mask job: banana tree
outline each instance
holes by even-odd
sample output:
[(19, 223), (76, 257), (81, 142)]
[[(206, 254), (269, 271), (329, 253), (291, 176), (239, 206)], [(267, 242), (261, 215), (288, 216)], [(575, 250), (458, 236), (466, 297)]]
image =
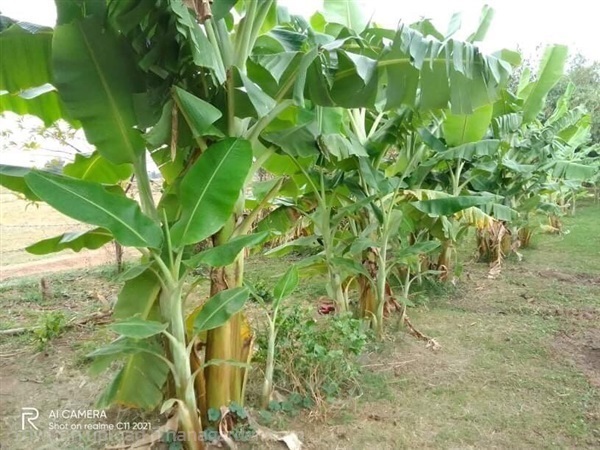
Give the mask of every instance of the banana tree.
[[(506, 205), (518, 211), (519, 216), (509, 224), (521, 247), (526, 247), (531, 239), (534, 218), (538, 211), (554, 219), (560, 210), (561, 192), (572, 193), (582, 181), (591, 177), (596, 169), (592, 166), (587, 167), (577, 161), (584, 159), (587, 127), (585, 115), (578, 110), (568, 111), (569, 88), (558, 104), (555, 111), (547, 119), (540, 116), (548, 92), (561, 76), (567, 51), (564, 46), (552, 46), (547, 48), (535, 81), (531, 82), (526, 71), (515, 94), (506, 91), (494, 106), (492, 125), (488, 132), (494, 139), (480, 142), (500, 141), (499, 152), (495, 155), (481, 155), (470, 168), (468, 174), (469, 187), (477, 191), (490, 191), (502, 196)], [(488, 243), (479, 247), (488, 249), (494, 243)], [(559, 225), (555, 218), (553, 224)]]
[[(163, 1), (156, 8), (144, 2), (108, 2), (57, 2), (59, 17), (55, 31), (16, 24), (2, 35), (3, 55), (12, 56), (2, 68), (3, 86), (9, 94), (2, 106), (10, 109), (25, 87), (34, 89), (38, 83), (50, 86), (45, 90), (38, 89), (22, 111), (44, 115), (44, 101), (56, 99), (62, 116), (81, 124), (90, 143), (96, 145), (95, 169), (103, 165), (122, 175), (129, 167), (135, 172), (140, 204), (125, 198), (105, 171), (96, 180), (59, 177), (19, 168), (3, 168), (2, 183), (34, 200), (42, 199), (65, 214), (99, 227), (82, 236), (59, 236), (52, 251), (68, 248), (96, 247), (108, 237), (141, 250), (143, 263), (132, 270), (115, 307), (115, 317), (124, 319), (113, 327), (123, 337), (108, 348), (93, 353), (104, 361), (115, 355), (126, 355), (126, 363), (99, 401), (103, 406), (113, 403), (152, 408), (163, 400), (169, 368), (183, 430), (196, 433), (202, 430), (197, 410), (205, 414), (208, 407), (226, 405), (242, 398), (245, 372), (251, 341), (244, 334), (244, 321), (238, 314), (248, 293), (240, 286), (243, 264), (239, 255), (244, 247), (260, 241), (266, 236), (246, 236), (250, 221), (237, 221), (243, 206), (242, 189), (252, 174), (253, 146), (263, 125), (275, 116), (250, 121), (276, 103), (244, 74), (247, 56), (269, 11), (274, 10), (273, 2), (251, 2), (233, 36), (224, 19), (233, 4), (220, 1), (212, 18), (199, 25), (192, 12), (180, 2)], [(194, 326), (186, 333), (186, 298), (181, 292), (192, 269), (201, 262), (213, 266), (211, 300), (187, 320)], [(162, 197), (157, 207), (146, 172), (146, 148), (150, 149), (166, 180)], [(191, 258), (189, 246), (211, 237), (214, 247)], [(38, 73), (26, 64), (30, 61), (42, 67), (53, 66), (36, 79), (19, 78), (19, 72)], [(165, 337), (166, 348), (145, 342), (161, 334)], [(231, 55), (241, 69), (222, 57), (237, 44), (241, 48)], [(199, 358), (197, 339), (204, 332), (206, 352)], [(196, 89), (225, 110), (225, 114), (212, 104), (193, 94)], [(8, 52), (16, 34), (23, 44), (12, 53)], [(219, 28), (221, 36), (210, 43), (211, 27)], [(77, 173), (87, 173), (84, 162), (79, 163)], [(201, 446), (197, 438), (189, 441), (192, 447)], [(222, 53), (218, 44), (228, 45)], [(242, 107), (234, 109), (236, 99)], [(277, 104), (275, 112), (285, 109)]]
[[(49, 122), (62, 118), (83, 129), (89, 142), (95, 146), (94, 166), (107, 168), (95, 179), (83, 179), (85, 160), (70, 178), (22, 168), (2, 167), (1, 183), (35, 201), (43, 200), (65, 214), (96, 227), (81, 236), (58, 236), (48, 251), (93, 247), (108, 238), (141, 251), (141, 263), (125, 275), (126, 282), (115, 307), (114, 331), (122, 335), (112, 345), (95, 353), (100, 366), (118, 356), (126, 359), (124, 365), (100, 399), (100, 403), (154, 408), (166, 398), (175, 398), (166, 406), (177, 405), (181, 429), (198, 435), (208, 408), (242, 402), (253, 337), (240, 311), (249, 293), (243, 288), (244, 248), (264, 240), (266, 234), (250, 235), (252, 224), (285, 183), (278, 180), (245, 212), (245, 190), (261, 167), (277, 166), (286, 151), (310, 164), (319, 153), (316, 130), (308, 125), (321, 118), (305, 114), (314, 107), (378, 108), (389, 112), (403, 105), (429, 107), (450, 106), (459, 114), (492, 100), (509, 73), (504, 59), (481, 54), (474, 45), (431, 39), (410, 26), (390, 31), (358, 24), (354, 10), (339, 11), (334, 2), (325, 2), (325, 17), (335, 20), (329, 24), (318, 15), (310, 21), (288, 15), (272, 1), (193, 3), (193, 8), (179, 0), (57, 1), (58, 19), (55, 30), (17, 23), (0, 33), (2, 109), (38, 115)], [(197, 284), (191, 274), (198, 264), (210, 264), (210, 299), (197, 309), (188, 304), (187, 287)], [(148, 152), (165, 178), (158, 204), (146, 173)], [(134, 173), (139, 193), (137, 201), (127, 198), (116, 184), (127, 173)], [(195, 245), (208, 239), (213, 247), (194, 255)], [(202, 444), (190, 438), (189, 447), (202, 448)], [(298, 175), (295, 169), (278, 175)]]

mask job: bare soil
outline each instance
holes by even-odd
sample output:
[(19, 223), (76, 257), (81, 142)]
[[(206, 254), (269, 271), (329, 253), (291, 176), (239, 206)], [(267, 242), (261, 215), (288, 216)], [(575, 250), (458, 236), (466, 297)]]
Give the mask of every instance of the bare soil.
[[(59, 235), (66, 232), (81, 231), (91, 228), (61, 214), (45, 204), (33, 204), (17, 196), (4, 188), (0, 188), (0, 282), (13, 279), (94, 267), (116, 261), (112, 242), (95, 251), (83, 250), (78, 253), (67, 250), (59, 253), (40, 256), (31, 254), (26, 251), (26, 247), (38, 241)], [(134, 252), (128, 251), (126, 255), (131, 256)]]
[(0, 266), (0, 282), (18, 278), (28, 277), (63, 272), (70, 270), (87, 269), (102, 265), (111, 264), (115, 264), (115, 256), (106, 250), (102, 249), (97, 251), (85, 251), (75, 254), (68, 254), (45, 259), (16, 264), (5, 266)]
[(591, 384), (597, 388), (600, 388), (600, 329), (592, 329), (575, 333), (561, 333), (556, 339), (554, 343), (555, 348), (567, 358), (573, 362), (588, 378)]

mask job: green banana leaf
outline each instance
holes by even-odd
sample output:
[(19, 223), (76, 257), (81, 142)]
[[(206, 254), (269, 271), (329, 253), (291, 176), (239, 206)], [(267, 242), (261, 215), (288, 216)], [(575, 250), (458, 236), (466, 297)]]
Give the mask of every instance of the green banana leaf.
[(114, 239), (112, 235), (107, 229), (97, 228), (92, 230), (80, 232), (72, 232), (64, 233), (58, 236), (42, 240), (25, 248), (30, 254), (43, 255), (57, 252), (68, 249), (78, 252), (83, 249), (97, 249)]
[(230, 216), (237, 201), (252, 162), (252, 150), (249, 142), (241, 139), (229, 138), (212, 145), (203, 153), (182, 179), (180, 189), (182, 213), (180, 219), (171, 227), (171, 236), (173, 244), (177, 248), (198, 242), (217, 232), (225, 223)]
[(76, 154), (73, 162), (64, 166), (62, 174), (75, 178), (105, 184), (116, 184), (131, 177), (133, 170), (130, 164), (115, 165), (96, 151), (88, 156), (80, 154)]
[(238, 287), (222, 291), (210, 298), (203, 306), (199, 313), (194, 319), (194, 332), (195, 334), (216, 328), (227, 322), (231, 317), (242, 309), (250, 293), (247, 288)]
[(543, 108), (547, 94), (552, 89), (562, 76), (567, 58), (568, 48), (562, 45), (554, 45), (546, 48), (541, 62), (536, 81), (531, 85), (533, 86), (526, 97), (523, 107), (523, 120), (525, 124), (534, 120)]
[(490, 202), (490, 198), (475, 196), (457, 196), (455, 197), (436, 198), (432, 199), (419, 201), (411, 203), (415, 208), (422, 212), (434, 217), (443, 216), (449, 216), (470, 207), (484, 205)]
[(162, 241), (162, 232), (160, 226), (143, 214), (139, 206), (135, 201), (124, 196), (110, 193), (99, 184), (39, 171), (30, 171), (24, 178), (29, 188), (40, 198), (54, 208), (66, 215), (82, 222), (108, 229), (114, 236), (117, 241), (126, 246), (160, 248)]
[(27, 199), (33, 201), (39, 201), (40, 199), (29, 187), (26, 182), (24, 177), (33, 170), (32, 169), (16, 166), (0, 165), (0, 185), (12, 191), (22, 195)]
[(265, 240), (269, 235), (268, 231), (249, 235), (236, 237), (225, 243), (202, 251), (183, 262), (187, 267), (194, 268), (202, 264), (206, 264), (215, 267), (222, 267), (233, 263), (239, 254), (244, 248), (254, 246), (259, 244)]
[(134, 94), (144, 87), (140, 83), (138, 70), (124, 42), (119, 39), (96, 18), (91, 17), (68, 24), (59, 26), (54, 30), (52, 59), (53, 65), (54, 83), (71, 117), (80, 121), (84, 129), (88, 142), (96, 146), (99, 153), (114, 164), (136, 163), (146, 150), (140, 132), (133, 128), (138, 124), (134, 106)]

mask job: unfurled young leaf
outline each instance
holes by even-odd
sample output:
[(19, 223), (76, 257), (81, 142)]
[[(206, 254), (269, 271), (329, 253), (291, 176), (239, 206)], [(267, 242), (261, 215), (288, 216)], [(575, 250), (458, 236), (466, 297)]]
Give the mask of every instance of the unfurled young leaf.
[(533, 84), (531, 89), (526, 96), (523, 106), (523, 122), (525, 123), (533, 121), (543, 108), (545, 99), (548, 93), (563, 75), (564, 67), (567, 59), (568, 51), (568, 47), (561, 45), (554, 45), (546, 48), (540, 66), (537, 76), (537, 80)]

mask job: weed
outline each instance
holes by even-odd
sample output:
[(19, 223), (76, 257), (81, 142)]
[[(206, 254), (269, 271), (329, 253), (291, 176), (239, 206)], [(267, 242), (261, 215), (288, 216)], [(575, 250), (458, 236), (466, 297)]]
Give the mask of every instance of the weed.
[(281, 412), (290, 413), (292, 416), (297, 414), (302, 409), (309, 409), (315, 406), (313, 399), (309, 396), (305, 396), (301, 395), (296, 392), (292, 392), (285, 400), (281, 401), (273, 400), (269, 403), (267, 413), (274, 413)]
[(64, 331), (66, 324), (66, 320), (64, 314), (59, 311), (53, 311), (42, 316), (39, 322), (39, 326), (34, 331), (34, 336), (39, 350), (44, 350), (50, 341), (61, 335)]
[(274, 298), (271, 290), (265, 280), (261, 278), (257, 278), (256, 281), (247, 281), (252, 286), (253, 294), (255, 295), (251, 296), (252, 300), (256, 301), (256, 298), (253, 296), (257, 296), (261, 299), (263, 303), (268, 304), (273, 302)]
[[(242, 442), (248, 441), (256, 435), (256, 431), (248, 422), (248, 413), (244, 407), (235, 402), (231, 402), (226, 410), (226, 414), (224, 417), (221, 410), (214, 408), (209, 408), (207, 411), (208, 424), (204, 430), (204, 440), (207, 442), (216, 442), (221, 439), (220, 430), (227, 430), (229, 437), (235, 441)], [(221, 422), (224, 422), (225, 426), (221, 427)]]
[[(361, 370), (357, 359), (363, 352), (369, 340), (370, 332), (362, 321), (354, 318), (350, 315), (339, 315), (316, 320), (310, 317), (307, 311), (297, 306), (284, 312), (278, 321), (277, 354), (275, 370), (275, 384), (284, 390), (299, 394), (301, 399), (307, 397), (317, 402), (345, 394), (352, 395), (361, 392), (359, 376)], [(259, 361), (265, 358), (266, 336), (261, 334), (258, 339), (259, 351), (257, 357)], [(280, 406), (282, 410), (293, 409), (293, 401), (288, 400), (289, 404), (283, 402)]]

